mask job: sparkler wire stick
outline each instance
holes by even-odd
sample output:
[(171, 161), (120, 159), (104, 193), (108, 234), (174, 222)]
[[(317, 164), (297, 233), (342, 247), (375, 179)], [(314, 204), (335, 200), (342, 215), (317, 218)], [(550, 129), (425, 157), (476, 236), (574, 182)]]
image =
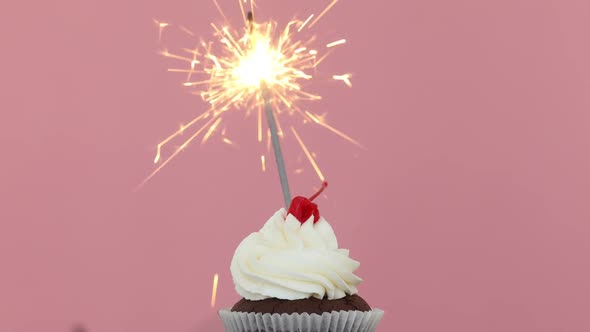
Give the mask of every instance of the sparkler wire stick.
[[(289, 207), (291, 200), (291, 198), (285, 164), (280, 144), (278, 133), (276, 120), (273, 111), (270, 96), (270, 92), (264, 81), (262, 81), (261, 86), (264, 103), (265, 113), (267, 118), (274, 154), (281, 186), (285, 203), (285, 208)], [(247, 18), (250, 33), (254, 32), (254, 22), (253, 11), (248, 11)]]
[(264, 103), (265, 111), (270, 131), (272, 144), (274, 152), (276, 162), (281, 185), (286, 208), (288, 208), (291, 202), (291, 198), (284, 160), (280, 145), (276, 122), (272, 108), (272, 105), (268, 95), (268, 91), (266, 87), (262, 87), (264, 90)]

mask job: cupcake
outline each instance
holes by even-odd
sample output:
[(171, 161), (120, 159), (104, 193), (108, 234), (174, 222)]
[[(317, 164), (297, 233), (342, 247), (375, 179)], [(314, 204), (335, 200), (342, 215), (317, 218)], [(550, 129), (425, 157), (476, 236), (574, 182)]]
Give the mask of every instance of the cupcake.
[(348, 250), (338, 248), (338, 242), (331, 226), (319, 213), (318, 206), (311, 201), (325, 188), (325, 183), (321, 190), (309, 199), (300, 196), (293, 199), (288, 211), (280, 209), (271, 217), (259, 231), (249, 235), (239, 244), (232, 259), (230, 268), (236, 291), (242, 298), (230, 309), (222, 309), (219, 313), (228, 332), (251, 332), (255, 331), (274, 332), (340, 332), (375, 331), (378, 323), (383, 315), (383, 311), (371, 308), (365, 300), (357, 294), (357, 286), (362, 280), (353, 273), (361, 264), (350, 258)]

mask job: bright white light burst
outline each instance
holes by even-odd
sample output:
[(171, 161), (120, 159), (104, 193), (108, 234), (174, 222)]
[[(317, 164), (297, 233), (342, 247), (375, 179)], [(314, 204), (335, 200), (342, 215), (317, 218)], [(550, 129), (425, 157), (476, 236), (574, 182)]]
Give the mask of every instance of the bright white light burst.
[[(159, 165), (143, 182), (148, 181), (193, 141), (198, 138), (204, 143), (220, 130), (223, 143), (234, 145), (232, 141), (226, 137), (222, 122), (227, 114), (238, 111), (257, 115), (257, 140), (262, 143), (264, 134), (269, 135), (262, 127), (263, 110), (265, 99), (270, 102), (278, 125), (280, 138), (284, 138), (288, 132), (281, 130), (281, 115), (299, 116), (303, 122), (316, 124), (359, 146), (358, 142), (326, 123), (324, 117), (300, 108), (301, 101), (320, 100), (321, 96), (304, 90), (302, 83), (313, 79), (318, 66), (327, 56), (333, 48), (346, 44), (345, 38), (325, 43), (321, 50), (315, 47), (317, 37), (309, 34), (306, 30), (314, 26), (339, 0), (334, 0), (317, 16), (311, 15), (305, 20), (292, 19), (280, 30), (276, 21), (257, 23), (252, 19), (255, 7), (254, 1), (238, 0), (242, 16), (243, 27), (238, 30), (232, 28), (217, 1), (213, 0), (225, 22), (224, 26), (220, 27), (212, 23), (214, 39), (208, 42), (199, 41), (196, 48), (181, 48), (176, 54), (164, 49), (161, 54), (184, 64), (183, 68), (170, 68), (170, 72), (186, 73), (186, 79), (182, 84), (209, 104), (209, 108), (184, 125), (158, 144), (154, 162)], [(162, 159), (163, 148), (189, 129), (193, 130), (191, 135), (166, 158)], [(290, 131), (302, 148), (319, 177), (323, 180), (323, 176), (312, 156), (293, 126)], [(330, 77), (352, 87), (349, 73), (335, 73)], [(158, 35), (161, 40), (165, 29), (172, 26), (167, 23), (155, 21), (158, 27)], [(193, 38), (194, 33), (183, 27), (177, 27)], [(261, 158), (263, 170), (266, 170), (264, 154)]]

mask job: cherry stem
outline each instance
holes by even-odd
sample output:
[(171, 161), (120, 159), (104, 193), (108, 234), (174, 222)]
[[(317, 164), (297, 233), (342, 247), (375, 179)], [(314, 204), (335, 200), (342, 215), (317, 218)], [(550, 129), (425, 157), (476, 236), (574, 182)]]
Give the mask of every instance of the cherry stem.
[(326, 181), (325, 180), (322, 184), (322, 185), (318, 192), (317, 192), (312, 196), (308, 199), (311, 201), (312, 201), (316, 198), (325, 190), (328, 185), (328, 182)]

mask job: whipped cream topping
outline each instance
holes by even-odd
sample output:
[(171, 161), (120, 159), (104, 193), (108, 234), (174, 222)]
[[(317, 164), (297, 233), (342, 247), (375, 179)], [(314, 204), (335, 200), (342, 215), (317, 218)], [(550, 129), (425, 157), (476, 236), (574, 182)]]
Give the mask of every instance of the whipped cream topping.
[(230, 268), (237, 292), (243, 297), (249, 300), (261, 300), (267, 298), (276, 298), (290, 300), (304, 299), (309, 297), (335, 299), (358, 293), (356, 287), (362, 280), (353, 274), (360, 264), (349, 257), (349, 250), (339, 249), (336, 237), (329, 223), (322, 217), (314, 224), (312, 216), (302, 224), (292, 214), (286, 215), (285, 209), (279, 209), (266, 223), (260, 231), (251, 234), (242, 241), (235, 251)]

